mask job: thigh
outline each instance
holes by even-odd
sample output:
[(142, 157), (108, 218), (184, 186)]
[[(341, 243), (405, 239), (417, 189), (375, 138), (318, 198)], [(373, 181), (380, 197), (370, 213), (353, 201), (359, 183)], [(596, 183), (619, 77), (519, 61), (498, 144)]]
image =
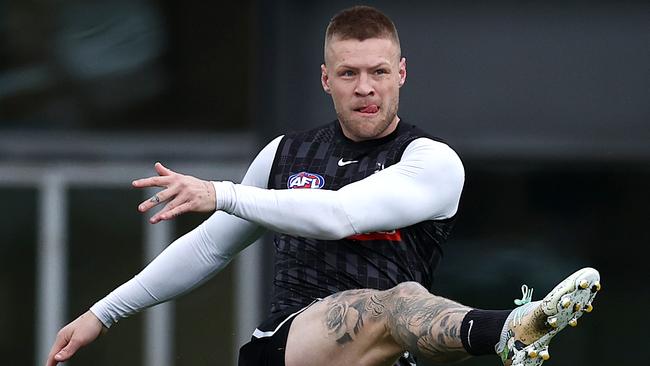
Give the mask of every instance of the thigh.
[(285, 352), (290, 326), (297, 315), (308, 307), (302, 308), (286, 309), (286, 310), (270, 316), (257, 327), (251, 336), (251, 340), (240, 348), (238, 363), (239, 366), (285, 366)]
[(390, 295), (389, 291), (367, 290), (349, 290), (332, 295), (314, 304), (297, 316), (290, 327), (287, 343), (285, 358), (286, 366), (315, 365), (361, 365), (374, 366), (393, 365), (404, 351), (391, 336), (387, 327), (387, 317), (386, 300)]

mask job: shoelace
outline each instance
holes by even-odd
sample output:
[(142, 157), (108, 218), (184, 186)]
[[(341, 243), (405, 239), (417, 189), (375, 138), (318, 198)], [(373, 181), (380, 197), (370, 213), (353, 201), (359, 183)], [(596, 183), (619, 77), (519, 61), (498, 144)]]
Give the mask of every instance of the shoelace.
[(529, 287), (525, 284), (521, 286), (522, 295), (522, 299), (514, 299), (514, 303), (520, 307), (515, 309), (514, 314), (514, 319), (515, 324), (520, 325), (522, 321), (523, 316), (527, 313), (527, 307), (522, 305), (525, 305), (531, 303), (534, 289)]
[(514, 302), (516, 305), (520, 306), (531, 302), (534, 289), (532, 288), (528, 288), (528, 286), (524, 284), (521, 288), (522, 294), (522, 299), (515, 299)]

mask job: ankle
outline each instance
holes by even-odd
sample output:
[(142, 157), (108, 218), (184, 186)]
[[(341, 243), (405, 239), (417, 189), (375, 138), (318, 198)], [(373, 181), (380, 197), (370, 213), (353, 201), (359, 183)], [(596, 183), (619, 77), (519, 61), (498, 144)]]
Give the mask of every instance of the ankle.
[(502, 331), (512, 310), (485, 310), (475, 309), (467, 313), (461, 324), (461, 340), (465, 349), (469, 354), (477, 356), (480, 355), (495, 354), (497, 346), (501, 338)]

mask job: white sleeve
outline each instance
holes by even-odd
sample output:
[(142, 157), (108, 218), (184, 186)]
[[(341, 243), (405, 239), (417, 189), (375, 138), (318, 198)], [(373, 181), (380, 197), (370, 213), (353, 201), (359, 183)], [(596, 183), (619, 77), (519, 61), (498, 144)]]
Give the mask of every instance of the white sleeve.
[(214, 183), (217, 190), (217, 209), (221, 210), (279, 232), (308, 237), (331, 240), (343, 238), (351, 235), (379, 231), (387, 231), (408, 226), (426, 220), (448, 218), (456, 214), (464, 182), (464, 170), (458, 155), (445, 144), (426, 138), (419, 138), (409, 144), (399, 162), (364, 179), (345, 186), (337, 191), (316, 189), (271, 190), (247, 187), (229, 182)]
[[(223, 212), (216, 212), (199, 226), (175, 241), (169, 246), (138, 274), (92, 306), (91, 310), (107, 328), (115, 322), (145, 308), (174, 298), (200, 285), (226, 266), (235, 255), (259, 238), (264, 233), (264, 228), (256, 224)], [(281, 136), (267, 145), (253, 161), (242, 181), (242, 185), (246, 185), (263, 188), (267, 186), (271, 167)]]

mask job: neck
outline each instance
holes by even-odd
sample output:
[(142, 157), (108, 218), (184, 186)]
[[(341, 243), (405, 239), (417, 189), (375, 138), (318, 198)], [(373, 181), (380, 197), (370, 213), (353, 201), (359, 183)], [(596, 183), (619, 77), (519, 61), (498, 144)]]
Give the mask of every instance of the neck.
[(369, 137), (363, 137), (357, 136), (353, 134), (346, 130), (345, 126), (339, 121), (343, 135), (350, 140), (356, 142), (372, 140), (379, 139), (389, 135), (396, 130), (397, 126), (401, 119), (396, 115), (386, 129), (379, 134), (375, 136)]

